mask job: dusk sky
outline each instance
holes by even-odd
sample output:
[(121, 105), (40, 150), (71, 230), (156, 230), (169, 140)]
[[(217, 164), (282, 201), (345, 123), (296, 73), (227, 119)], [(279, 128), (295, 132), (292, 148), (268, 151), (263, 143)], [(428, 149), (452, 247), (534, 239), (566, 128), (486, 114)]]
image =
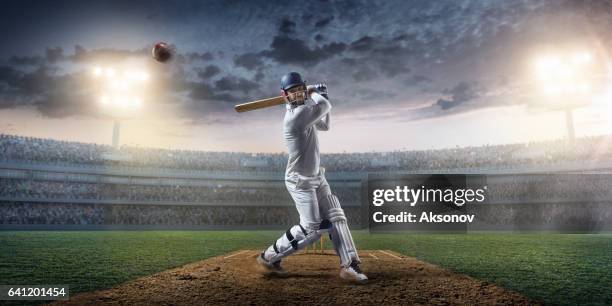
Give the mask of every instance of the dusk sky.
[[(143, 69), (151, 77), (138, 93), (143, 105), (122, 121), (121, 143), (133, 146), (222, 151), (285, 152), (282, 136), (283, 106), (238, 114), (232, 108), (236, 104), (278, 95), (280, 76), (293, 70), (301, 73), (308, 83), (327, 83), (332, 104), (332, 130), (320, 134), (322, 152), (352, 152), (406, 150), (523, 142), (562, 138), (566, 136), (565, 115), (549, 103), (565, 103), (573, 98), (566, 95), (544, 102), (533, 75), (533, 61), (544, 54), (588, 53), (592, 59), (592, 89), (579, 99), (584, 106), (574, 111), (577, 136), (612, 134), (612, 94), (608, 60), (612, 44), (612, 1), (446, 1), (40, 1), (3, 1), (0, 17), (0, 36), (3, 42), (0, 51), (0, 133), (110, 144), (113, 120), (100, 102), (100, 90), (92, 71), (95, 66)], [(155, 41), (172, 43), (177, 53), (172, 63), (155, 63), (149, 53)]]

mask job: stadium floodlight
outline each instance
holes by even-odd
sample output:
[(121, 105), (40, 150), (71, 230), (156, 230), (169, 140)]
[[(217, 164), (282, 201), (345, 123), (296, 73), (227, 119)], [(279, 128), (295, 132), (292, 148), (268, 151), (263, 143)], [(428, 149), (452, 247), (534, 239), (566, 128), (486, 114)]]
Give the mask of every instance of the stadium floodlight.
[(97, 66), (95, 66), (93, 70), (94, 76), (98, 77), (102, 75), (102, 71), (103, 72), (101, 67)]
[(142, 99), (138, 97), (137, 97), (133, 99), (133, 107), (138, 108), (142, 105)]
[(104, 105), (106, 105), (110, 103), (111, 101), (109, 97), (107, 96), (103, 96), (101, 97), (100, 98), (100, 102)]
[(99, 100), (104, 109), (114, 117), (115, 121), (113, 131), (113, 147), (118, 148), (120, 129), (120, 119), (127, 117), (141, 107), (143, 103), (140, 93), (144, 90), (143, 86), (147, 83), (150, 77), (148, 73), (144, 71), (136, 69), (118, 69), (114, 67), (104, 67), (97, 65), (93, 67), (93, 73), (100, 96)]
[(109, 77), (113, 77), (115, 74), (115, 70), (112, 68), (106, 68), (104, 72), (105, 74), (105, 76)]
[(589, 67), (592, 60), (591, 54), (586, 52), (579, 52), (567, 56), (549, 55), (538, 58), (535, 62), (535, 73), (544, 95), (552, 97), (564, 95), (585, 95), (590, 93), (590, 87), (591, 76)]
[(592, 55), (589, 53), (585, 52), (581, 52), (573, 55), (571, 59), (573, 64), (576, 65), (582, 65), (590, 63), (592, 59)]
[(534, 61), (534, 72), (538, 87), (544, 99), (553, 99), (556, 103), (555, 107), (563, 109), (566, 113), (566, 122), (569, 140), (573, 141), (575, 137), (574, 133), (573, 118), (573, 109), (577, 107), (573, 102), (577, 100), (582, 100), (588, 98), (591, 94), (591, 82), (593, 81), (594, 71), (592, 66), (593, 58), (592, 54), (585, 51), (579, 52), (550, 54), (538, 57)]
[(559, 67), (559, 61), (558, 57), (554, 56), (548, 56), (542, 57), (537, 59), (535, 64), (536, 73), (540, 81), (547, 81), (555, 74), (555, 70)]
[(141, 82), (148, 81), (149, 77), (149, 76), (146, 72), (142, 71), (134, 70), (127, 70), (123, 72), (124, 80), (129, 82), (134, 81), (139, 81)]

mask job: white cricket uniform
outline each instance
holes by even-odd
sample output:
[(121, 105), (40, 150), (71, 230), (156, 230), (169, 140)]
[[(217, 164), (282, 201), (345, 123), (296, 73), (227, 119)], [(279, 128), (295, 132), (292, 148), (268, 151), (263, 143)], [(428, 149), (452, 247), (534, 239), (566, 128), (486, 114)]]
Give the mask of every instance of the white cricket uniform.
[[(285, 174), (285, 184), (294, 201), (300, 217), (300, 224), (292, 227), (264, 251), (264, 258), (272, 262), (279, 260), (317, 240), (324, 233), (329, 232), (336, 252), (340, 257), (342, 266), (347, 266), (353, 261), (360, 261), (351, 235), (347, 225), (344, 213), (336, 196), (332, 194), (328, 183), (325, 178), (325, 169), (320, 166), (319, 144), (317, 134), (319, 130), (326, 131), (330, 128), (330, 115), (331, 105), (329, 101), (319, 93), (313, 93), (310, 100), (301, 106), (294, 106), (288, 105), (284, 120), (284, 137), (289, 153), (289, 158)], [(327, 220), (326, 227), (320, 228), (323, 219)]]
[(319, 93), (312, 93), (311, 98), (314, 103), (307, 103), (302, 106), (292, 107), (287, 103), (287, 111), (284, 118), (284, 139), (289, 151), (289, 157), (285, 175), (285, 184), (295, 202), (300, 218), (300, 223), (306, 230), (316, 230), (321, 221), (319, 205), (320, 200), (332, 193), (324, 175), (324, 168), (320, 168), (320, 159), (318, 137), (318, 130), (329, 131), (331, 103)]
[[(263, 253), (266, 259), (277, 259), (286, 255), (279, 256), (278, 254), (290, 253), (292, 248), (291, 241), (304, 240), (308, 233), (316, 233), (322, 221), (321, 214), (325, 215), (325, 211), (320, 210), (319, 202), (325, 202), (327, 196), (332, 194), (324, 175), (324, 169), (320, 167), (319, 147), (317, 134), (318, 130), (329, 130), (331, 104), (327, 99), (318, 93), (312, 93), (310, 102), (308, 99), (304, 105), (296, 106), (286, 105), (287, 109), (284, 119), (284, 139), (289, 151), (289, 157), (285, 175), (285, 185), (294, 201), (300, 217), (300, 223), (290, 229)], [(319, 237), (311, 237), (312, 242)]]

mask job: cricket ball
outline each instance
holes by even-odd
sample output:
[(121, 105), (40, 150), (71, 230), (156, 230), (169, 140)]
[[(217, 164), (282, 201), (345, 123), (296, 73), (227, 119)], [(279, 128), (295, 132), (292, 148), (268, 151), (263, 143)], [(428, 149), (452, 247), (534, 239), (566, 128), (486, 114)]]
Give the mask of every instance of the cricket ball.
[(171, 48), (167, 43), (163, 42), (159, 42), (154, 45), (154, 46), (152, 50), (152, 55), (155, 60), (162, 63), (169, 61), (172, 58), (173, 52)]

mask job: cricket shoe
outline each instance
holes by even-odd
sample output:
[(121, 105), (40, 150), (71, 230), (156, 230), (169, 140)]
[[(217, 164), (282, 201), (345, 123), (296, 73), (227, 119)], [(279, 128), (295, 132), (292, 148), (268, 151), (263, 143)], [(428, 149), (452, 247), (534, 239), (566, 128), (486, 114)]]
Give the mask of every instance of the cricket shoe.
[(368, 279), (367, 277), (362, 271), (357, 261), (353, 260), (349, 266), (347, 267), (342, 267), (340, 273), (340, 277), (345, 280), (351, 282), (362, 284), (367, 283)]
[(272, 263), (265, 259), (263, 251), (257, 258), (257, 262), (259, 265), (261, 267), (268, 273), (280, 276), (284, 276), (287, 275), (287, 271), (281, 266), (281, 262), (280, 260), (273, 263)]

